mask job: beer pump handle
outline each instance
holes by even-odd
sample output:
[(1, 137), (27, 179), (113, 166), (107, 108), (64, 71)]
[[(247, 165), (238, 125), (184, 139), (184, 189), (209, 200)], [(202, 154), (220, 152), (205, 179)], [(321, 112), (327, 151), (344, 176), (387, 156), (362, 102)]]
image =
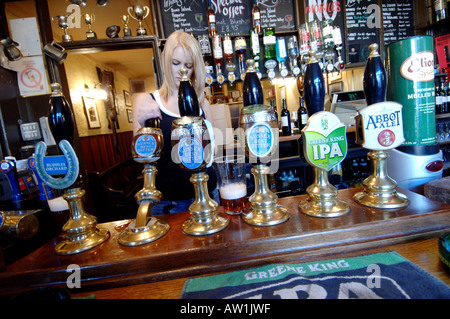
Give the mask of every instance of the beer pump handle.
[(364, 73), (363, 82), (363, 88), (366, 100), (368, 106), (377, 103), (386, 101), (387, 87), (387, 82), (386, 71), (384, 67), (383, 62), (378, 51), (378, 44), (374, 43), (369, 46), (370, 53)]
[(7, 177), (11, 187), (13, 195), (12, 194), (12, 199), (13, 203), (18, 203), (22, 201), (23, 200), (23, 196), (20, 190), (19, 184), (18, 181), (17, 169), (16, 167), (15, 158), (7, 155), (3, 161), (1, 161), (0, 167), (1, 165), (1, 170)]
[(183, 67), (180, 71), (182, 75), (178, 92), (178, 104), (180, 116), (200, 116), (200, 109), (197, 95), (194, 88), (191, 83), (187, 76), (188, 70)]
[(325, 84), (321, 68), (316, 57), (316, 52), (313, 50), (309, 50), (308, 55), (310, 56), (310, 60), (308, 64), (305, 72), (304, 81), (304, 100), (306, 107), (308, 111), (308, 115), (311, 116), (315, 113), (324, 110), (325, 92)]

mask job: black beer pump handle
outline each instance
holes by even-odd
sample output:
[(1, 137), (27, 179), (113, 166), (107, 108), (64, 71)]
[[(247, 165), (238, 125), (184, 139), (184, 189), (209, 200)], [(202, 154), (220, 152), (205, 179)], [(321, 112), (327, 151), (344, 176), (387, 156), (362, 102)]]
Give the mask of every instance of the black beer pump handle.
[(383, 62), (380, 55), (378, 52), (379, 45), (374, 43), (369, 46), (370, 53), (364, 73), (363, 82), (363, 87), (367, 105), (371, 105), (377, 103), (386, 101), (387, 87), (387, 82), (386, 71), (384, 67)]

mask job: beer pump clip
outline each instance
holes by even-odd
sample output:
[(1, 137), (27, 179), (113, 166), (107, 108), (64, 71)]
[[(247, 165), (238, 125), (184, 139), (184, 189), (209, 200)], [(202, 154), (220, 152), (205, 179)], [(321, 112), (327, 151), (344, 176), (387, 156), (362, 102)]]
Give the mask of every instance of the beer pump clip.
[(28, 168), (33, 174), (36, 179), (40, 191), (39, 195), (39, 199), (42, 201), (47, 201), (47, 197), (49, 199), (53, 199), (54, 197), (52, 189), (46, 185), (40, 176), (36, 171), (36, 166), (35, 159), (34, 155), (30, 157), (29, 157), (27, 161), (27, 164)]
[(405, 195), (397, 192), (396, 189), (397, 184), (387, 173), (387, 159), (389, 155), (386, 150), (393, 149), (401, 145), (405, 141), (403, 133), (402, 105), (396, 102), (387, 101), (373, 104), (359, 110), (359, 114), (355, 117), (356, 123), (356, 143), (369, 150), (368, 156), (372, 164), (372, 172), (370, 176), (363, 181), (364, 190), (354, 195), (354, 200), (358, 203), (365, 206), (385, 209), (406, 207), (410, 202)]
[(334, 167), (341, 163), (346, 157), (348, 148), (346, 136), (346, 127), (334, 113), (324, 111), (320, 111), (312, 115), (309, 119), (306, 126), (302, 129), (303, 149), (306, 161), (313, 166), (315, 175), (313, 183), (306, 190), (309, 196), (307, 199), (299, 203), (299, 209), (308, 216), (329, 218), (342, 216), (350, 212), (349, 205), (344, 201), (337, 199), (338, 190), (328, 182), (328, 172)]

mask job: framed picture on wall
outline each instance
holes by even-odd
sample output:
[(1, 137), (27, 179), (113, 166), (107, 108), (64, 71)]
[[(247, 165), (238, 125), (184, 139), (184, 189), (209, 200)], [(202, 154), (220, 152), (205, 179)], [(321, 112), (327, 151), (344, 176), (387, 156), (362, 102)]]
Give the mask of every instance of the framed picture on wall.
[(133, 122), (132, 115), (132, 110), (128, 109), (126, 110), (127, 112), (128, 122), (131, 123)]
[(129, 92), (125, 90), (123, 90), (124, 98), (125, 106), (131, 106), (131, 97), (130, 92)]
[(93, 98), (87, 97), (83, 97), (83, 102), (89, 127), (90, 129), (99, 128), (101, 127), (100, 119), (99, 117), (95, 99)]

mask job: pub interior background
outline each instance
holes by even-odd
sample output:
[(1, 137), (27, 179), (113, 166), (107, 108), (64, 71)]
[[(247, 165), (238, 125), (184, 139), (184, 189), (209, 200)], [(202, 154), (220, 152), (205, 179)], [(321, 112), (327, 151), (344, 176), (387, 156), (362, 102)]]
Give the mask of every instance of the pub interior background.
[[(50, 91), (48, 83), (58, 82), (62, 84), (63, 93), (71, 106), (76, 124), (74, 146), (80, 160), (80, 170), (86, 191), (86, 207), (102, 222), (134, 217), (136, 210), (134, 195), (142, 186), (142, 181), (139, 177), (142, 167), (133, 161), (131, 156), (132, 126), (131, 107), (134, 93), (151, 92), (157, 89), (162, 79), (159, 58), (167, 34), (167, 17), (160, 12), (163, 1), (126, 0), (120, 1), (110, 1), (103, 7), (90, 0), (82, 8), (68, 1), (52, 0), (26, 0), (22, 1), (7, 1), (0, 4), (0, 31), (2, 35), (18, 34), (25, 39), (28, 30), (12, 30), (12, 20), (34, 18), (37, 24), (41, 49), (53, 42), (62, 46), (68, 57), (60, 64), (42, 52), (36, 57), (43, 63), (43, 81), (47, 83), (48, 91), (27, 95), (22, 94), (14, 64), (3, 59), (0, 71), (0, 104), (2, 133), (1, 158), (11, 154), (18, 160), (27, 158), (32, 155), (35, 143), (45, 138), (42, 118), (48, 116)], [(292, 135), (280, 139), (280, 168), (270, 179), (271, 186), (280, 197), (303, 194), (312, 181), (310, 166), (299, 157), (296, 137)], [(239, 112), (242, 107), (242, 80), (237, 79), (232, 85), (226, 81), (220, 87), (217, 83), (205, 88), (215, 114), (215, 125), (221, 127), (238, 127)], [(349, 32), (344, 25), (351, 20), (351, 14), (345, 15), (343, 1), (337, 1), (341, 4), (342, 34), (344, 41), (343, 56), (346, 67), (340, 72), (324, 73), (328, 92), (350, 92), (362, 90), (365, 61), (350, 62), (352, 58), (349, 48)], [(354, 143), (355, 139), (354, 129), (348, 127), (349, 153), (337, 175), (336, 185), (343, 188), (361, 186), (362, 180), (370, 174), (370, 164), (367, 158), (367, 151)], [(279, 74), (271, 81), (264, 75), (262, 81), (266, 105), (276, 104), (279, 118), (282, 110), (282, 95), (287, 97), (287, 107), (291, 114), (297, 112), (299, 105), (299, 80), (291, 74), (282, 80)], [(404, 37), (426, 34), (436, 37), (449, 34), (449, 18), (436, 23), (428, 17), (429, 1), (396, 1), (410, 4), (409, 25)], [(124, 25), (120, 17), (127, 14), (127, 8), (137, 4), (150, 7), (149, 15), (142, 22), (148, 36), (136, 36), (138, 22), (131, 18), (128, 23), (133, 35), (128, 38), (123, 36)], [(293, 23), (293, 27), (285, 31), (277, 30), (277, 36), (299, 36), (297, 28), (305, 22), (307, 15), (308, 0), (291, 3), (295, 14), (285, 21)], [(66, 30), (74, 39), (70, 42), (62, 42), (64, 31), (51, 18), (62, 14), (74, 14), (69, 20), (74, 25)], [(384, 59), (386, 42), (393, 42), (385, 33), (389, 26), (385, 25), (367, 41), (380, 43), (380, 53)], [(24, 140), (20, 125), (39, 122), (40, 138)], [(443, 176), (449, 176), (449, 139), (439, 141), (444, 161)], [(7, 208), (10, 192), (6, 178), (1, 175), (1, 189), (2, 209)], [(98, 39), (86, 40), (87, 25), (84, 20), (85, 13), (93, 16), (92, 30), (96, 33)], [(445, 128), (448, 134), (450, 114), (436, 114), (436, 122), (448, 123), (435, 126)], [(114, 25), (120, 26), (119, 37), (111, 38), (107, 35), (107, 28)], [(23, 190), (32, 206), (36, 201), (36, 189), (28, 189)], [(100, 98), (104, 83), (110, 83), (113, 89)], [(447, 75), (438, 69), (436, 79), (448, 81)], [(233, 143), (234, 136), (226, 136), (222, 144)], [(378, 3), (380, 7), (393, 1), (366, 1), (372, 3)], [(249, 34), (243, 34), (249, 47)], [(249, 173), (248, 184), (251, 189), (252, 178)], [(382, 14), (384, 20), (389, 18), (387, 11)], [(231, 34), (232, 41), (240, 34)], [(207, 29), (200, 32), (195, 34), (207, 34)], [(50, 145), (49, 152), (56, 151)], [(204, 18), (199, 24), (206, 25)], [(250, 54), (247, 49), (246, 59)]]

